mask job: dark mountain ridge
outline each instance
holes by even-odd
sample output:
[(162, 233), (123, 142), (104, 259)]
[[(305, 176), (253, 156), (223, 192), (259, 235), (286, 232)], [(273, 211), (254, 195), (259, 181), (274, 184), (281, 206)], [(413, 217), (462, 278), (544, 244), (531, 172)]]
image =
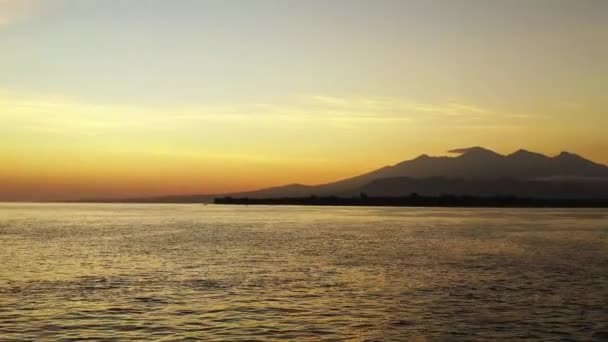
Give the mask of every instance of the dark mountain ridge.
[(414, 193), (429, 196), (461, 195), (485, 197), (498, 196), (514, 196), (526, 198), (567, 199), (608, 198), (608, 181), (563, 181), (521, 180), (509, 178), (499, 179), (483, 179), (479, 180), (467, 179), (453, 179), (437, 177), (417, 179), (406, 177), (395, 177), (378, 179), (351, 192), (344, 193), (347, 197), (363, 193), (369, 196), (403, 196)]
[(451, 150), (450, 153), (459, 154), (455, 157), (442, 156), (434, 158), (424, 154), (416, 158), (393, 165), (384, 167), (366, 174), (340, 181), (316, 186), (301, 186), (295, 191), (285, 191), (284, 196), (297, 196), (302, 195), (307, 191), (312, 192), (317, 195), (327, 195), (338, 194), (364, 186), (378, 179), (405, 177), (416, 179), (433, 178), (438, 178), (472, 180), (512, 179), (525, 180), (553, 180), (584, 181), (608, 179), (608, 167), (585, 159), (575, 154), (563, 152), (554, 157), (549, 157), (539, 153), (531, 152), (521, 149), (511, 154), (505, 156), (481, 147), (468, 148)]
[(402, 196), (415, 192), (429, 195), (444, 194), (469, 195), (501, 195), (578, 198), (600, 196), (608, 181), (608, 167), (588, 160), (576, 154), (565, 152), (553, 157), (521, 149), (508, 155), (503, 155), (482, 147), (471, 147), (451, 150), (457, 156), (444, 156), (434, 157), (424, 154), (412, 159), (390, 166), (386, 166), (368, 173), (336, 182), (318, 185), (308, 185), (294, 184), (247, 192), (211, 195), (182, 195), (140, 199), (110, 200), (106, 202), (165, 202), (182, 203), (211, 202), (213, 198), (225, 196), (259, 198), (343, 195), (349, 195), (367, 192), (377, 196)]

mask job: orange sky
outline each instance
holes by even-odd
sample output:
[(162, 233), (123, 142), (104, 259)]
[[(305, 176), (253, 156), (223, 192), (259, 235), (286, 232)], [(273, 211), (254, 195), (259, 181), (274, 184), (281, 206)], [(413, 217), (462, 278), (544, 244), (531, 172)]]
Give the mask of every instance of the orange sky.
[(522, 147), (554, 156), (564, 149), (607, 164), (608, 90), (608, 1), (465, 1), (461, 2), (380, 0), (376, 1), (304, 1), (293, 7), (281, 1), (185, 1), (179, 4), (163, 1), (121, 3), (59, 0), (7, 0), (0, 3), (0, 200), (49, 200), (241, 191), (291, 183), (317, 184), (349, 177), (423, 154), (444, 155), (448, 149), (480, 145), (507, 154)]

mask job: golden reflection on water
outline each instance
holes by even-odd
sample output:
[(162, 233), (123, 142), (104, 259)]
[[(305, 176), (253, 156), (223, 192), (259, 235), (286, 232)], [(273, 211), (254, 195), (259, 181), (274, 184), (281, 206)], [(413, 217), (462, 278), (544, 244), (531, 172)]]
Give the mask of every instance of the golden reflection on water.
[(0, 336), (4, 339), (55, 340), (65, 338), (123, 339), (284, 340), (485, 340), (530, 338), (549, 341), (570, 338), (575, 340), (598, 339), (607, 333), (608, 229), (608, 217), (602, 211), (372, 208), (240, 207), (184, 205), (75, 205), (0, 204)]

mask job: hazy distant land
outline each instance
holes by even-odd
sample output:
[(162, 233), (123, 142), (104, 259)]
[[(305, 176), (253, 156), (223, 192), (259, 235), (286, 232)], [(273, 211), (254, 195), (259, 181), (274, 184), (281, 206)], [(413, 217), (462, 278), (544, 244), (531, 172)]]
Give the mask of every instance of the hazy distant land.
[(243, 198), (221, 197), (214, 200), (214, 204), (247, 205), (299, 205), (322, 206), (379, 206), (434, 207), (475, 207), (480, 208), (484, 207), (501, 208), (608, 208), (608, 197), (604, 199), (560, 199), (498, 196), (490, 197), (445, 195), (441, 196), (422, 196), (415, 194), (409, 196), (389, 197), (370, 197), (363, 194), (359, 197), (339, 197), (333, 196), (319, 197), (315, 196), (305, 197), (265, 198)]
[[(378, 169), (369, 173), (332, 183), (317, 185), (294, 184), (241, 193), (176, 195), (144, 198), (86, 200), (90, 202), (160, 203), (211, 203), (217, 198), (226, 203), (225, 198), (230, 197), (233, 204), (238, 199), (242, 202), (253, 201), (277, 204), (284, 202), (307, 204), (319, 202), (319, 198), (341, 198), (334, 203), (360, 203), (354, 205), (382, 205), (388, 202), (404, 205), (419, 205), (409, 199), (413, 192), (421, 196), (427, 205), (465, 205), (483, 206), (490, 204), (501, 206), (602, 206), (608, 193), (608, 167), (588, 160), (576, 154), (565, 152), (553, 157), (521, 149), (509, 155), (502, 155), (481, 147), (450, 150), (456, 157), (432, 157), (424, 154), (414, 159)], [(363, 193), (369, 198), (363, 203), (358, 196)], [(328, 203), (333, 201), (327, 200), (322, 203)]]

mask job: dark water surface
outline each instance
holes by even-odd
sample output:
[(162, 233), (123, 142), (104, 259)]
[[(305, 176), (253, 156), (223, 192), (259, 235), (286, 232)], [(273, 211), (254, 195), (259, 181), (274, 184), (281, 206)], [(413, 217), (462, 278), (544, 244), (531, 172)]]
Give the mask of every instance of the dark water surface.
[(218, 206), (186, 205), (0, 204), (0, 341), (22, 340), (101, 339), (132, 340), (337, 340), (495, 341), (502, 340), (574, 341), (608, 341), (608, 214), (606, 210), (447, 209)]

